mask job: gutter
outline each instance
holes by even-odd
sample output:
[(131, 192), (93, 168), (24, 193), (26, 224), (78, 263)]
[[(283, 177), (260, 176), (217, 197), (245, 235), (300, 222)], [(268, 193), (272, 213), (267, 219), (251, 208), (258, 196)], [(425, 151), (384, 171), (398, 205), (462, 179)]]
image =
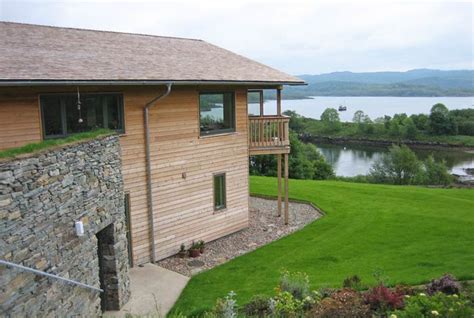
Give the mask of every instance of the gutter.
[(151, 169), (150, 148), (150, 143), (149, 120), (149, 109), (154, 106), (160, 99), (164, 98), (169, 95), (171, 91), (172, 83), (166, 83), (167, 88), (165, 92), (157, 96), (147, 103), (144, 108), (144, 118), (145, 140), (146, 162), (147, 193), (147, 201), (149, 217), (149, 227), (151, 242), (151, 260), (154, 264), (156, 260), (155, 243), (155, 238), (154, 215), (153, 203), (152, 190)]
[[(161, 85), (170, 83), (171, 80), (4, 80), (0, 79), (0, 86), (57, 86), (72, 85), (76, 86), (87, 85), (115, 85), (119, 86), (150, 85)], [(246, 86), (259, 85), (267, 86), (282, 85), (298, 86), (299, 85), (308, 85), (303, 81), (235, 81), (221, 80), (223, 81), (215, 80), (185, 80), (179, 81), (173, 80), (173, 85), (242, 85)]]

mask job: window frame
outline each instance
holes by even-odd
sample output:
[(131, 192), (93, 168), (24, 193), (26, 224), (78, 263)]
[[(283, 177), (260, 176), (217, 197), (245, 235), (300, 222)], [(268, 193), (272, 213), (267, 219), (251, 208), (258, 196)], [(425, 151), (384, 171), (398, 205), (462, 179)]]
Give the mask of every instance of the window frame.
[[(226, 173), (224, 172), (220, 172), (222, 173), (217, 173), (213, 174), (213, 203), (214, 211), (216, 212), (224, 210), (227, 208), (227, 190)], [(216, 189), (216, 178), (221, 178), (221, 176), (223, 181), (222, 183), (223, 187), (222, 192), (223, 190), (223, 205), (218, 206), (216, 203), (217, 196)]]
[[(67, 120), (65, 100), (64, 97), (73, 96), (77, 96), (77, 93), (71, 92), (65, 92), (63, 93), (45, 93), (39, 94), (39, 100), (41, 120), (41, 132), (44, 140), (62, 138), (70, 136), (77, 133), (67, 133)], [(60, 99), (61, 113), (61, 126), (62, 134), (50, 135), (46, 135), (46, 124), (44, 116), (44, 110), (45, 106), (42, 98), (46, 96), (56, 96), (63, 97)], [(118, 97), (118, 116), (121, 121), (122, 127), (123, 128), (115, 130), (118, 134), (125, 134), (125, 114), (123, 93), (115, 92), (83, 92), (85, 93), (80, 93), (81, 97), (91, 95), (114, 95)], [(103, 118), (104, 125), (107, 121), (108, 117), (106, 114)], [(102, 110), (105, 114), (105, 106), (106, 105), (102, 104)]]
[[(199, 91), (198, 98), (198, 120), (199, 136), (202, 137), (220, 135), (232, 133), (236, 132), (236, 96), (235, 91)], [(223, 95), (226, 94), (231, 94), (232, 105), (232, 109), (231, 116), (232, 114), (231, 123), (232, 128), (219, 129), (202, 132), (201, 127), (201, 95), (212, 95), (214, 94), (219, 94)]]

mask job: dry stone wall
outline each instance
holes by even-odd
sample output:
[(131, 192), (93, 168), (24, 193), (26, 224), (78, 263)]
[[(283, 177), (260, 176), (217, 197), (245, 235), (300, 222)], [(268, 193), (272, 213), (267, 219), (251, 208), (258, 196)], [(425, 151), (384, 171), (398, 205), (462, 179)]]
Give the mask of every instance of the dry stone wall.
[[(14, 317), (59, 316), (99, 316), (104, 309), (117, 309), (129, 299), (128, 263), (123, 182), (121, 170), (121, 156), (118, 136), (113, 135), (62, 147), (17, 159), (0, 161), (0, 259), (12, 262), (104, 289), (104, 293), (66, 284), (60, 281), (0, 265), (0, 316)], [(76, 220), (84, 223), (84, 236), (78, 236), (74, 226)]]

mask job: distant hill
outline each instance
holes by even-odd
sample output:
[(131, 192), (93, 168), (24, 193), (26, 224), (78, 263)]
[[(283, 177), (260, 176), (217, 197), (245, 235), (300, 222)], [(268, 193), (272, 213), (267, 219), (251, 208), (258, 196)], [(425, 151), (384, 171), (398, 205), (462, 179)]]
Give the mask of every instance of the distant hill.
[(419, 69), (402, 72), (365, 72), (361, 73), (345, 72), (338, 72), (316, 75), (310, 75), (306, 74), (297, 76), (307, 82), (309, 86), (301, 87), (289, 87), (284, 90), (284, 98), (302, 98), (310, 96), (474, 96), (474, 70), (451, 70), (447, 71), (441, 70)]

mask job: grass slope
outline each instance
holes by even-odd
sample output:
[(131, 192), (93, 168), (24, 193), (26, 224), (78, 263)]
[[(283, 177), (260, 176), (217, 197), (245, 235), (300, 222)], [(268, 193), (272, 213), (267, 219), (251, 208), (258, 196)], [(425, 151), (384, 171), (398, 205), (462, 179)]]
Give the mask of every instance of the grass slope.
[(35, 143), (31, 143), (20, 147), (7, 149), (0, 151), (0, 158), (13, 158), (20, 155), (34, 153), (48, 149), (69, 144), (77, 142), (82, 141), (90, 140), (102, 136), (109, 135), (115, 133), (111, 130), (107, 129), (99, 129), (91, 131), (74, 134), (64, 138), (51, 139), (45, 140)]
[[(224, 296), (231, 290), (236, 291), (239, 304), (245, 303), (252, 295), (260, 293), (272, 295), (281, 270), (302, 271), (308, 274), (314, 288), (334, 286), (340, 286), (344, 278), (357, 273), (365, 283), (374, 283), (373, 273), (381, 270), (388, 278), (388, 284), (402, 283), (420, 284), (446, 272), (451, 272), (461, 279), (474, 279), (474, 191), (466, 189), (431, 189), (418, 187), (360, 184), (332, 181), (290, 180), (290, 198), (311, 201), (326, 212), (325, 216), (296, 233), (192, 278), (173, 309), (192, 315), (212, 307), (216, 298)], [(276, 178), (251, 177), (251, 192), (257, 194), (276, 195)]]

